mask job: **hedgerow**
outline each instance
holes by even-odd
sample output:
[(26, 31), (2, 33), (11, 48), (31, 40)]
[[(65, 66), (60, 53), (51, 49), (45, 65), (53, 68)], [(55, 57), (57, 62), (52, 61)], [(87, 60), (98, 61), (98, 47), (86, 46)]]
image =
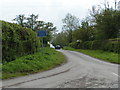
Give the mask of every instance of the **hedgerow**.
[(76, 48), (81, 49), (85, 49), (98, 50), (110, 51), (111, 52), (120, 53), (120, 41), (115, 39), (110, 40), (112, 39), (108, 40), (96, 40), (92, 41), (80, 42), (82, 43), (78, 42), (74, 42), (69, 44), (69, 46), (73, 47), (71, 48), (75, 48), (78, 49)]
[(40, 41), (36, 34), (36, 32), (35, 32), (30, 29), (22, 27), (16, 24), (11, 23), (3, 21), (0, 21), (1, 24), (2, 22), (2, 60), (3, 62), (7, 61), (8, 62), (14, 60), (18, 57), (25, 55), (34, 53), (38, 51), (40, 47)]

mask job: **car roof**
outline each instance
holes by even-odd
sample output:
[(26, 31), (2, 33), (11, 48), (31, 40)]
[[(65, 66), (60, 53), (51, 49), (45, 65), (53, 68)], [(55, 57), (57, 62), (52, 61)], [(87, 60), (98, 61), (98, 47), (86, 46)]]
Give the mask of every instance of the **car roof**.
[(55, 46), (59, 46), (61, 45), (57, 45)]

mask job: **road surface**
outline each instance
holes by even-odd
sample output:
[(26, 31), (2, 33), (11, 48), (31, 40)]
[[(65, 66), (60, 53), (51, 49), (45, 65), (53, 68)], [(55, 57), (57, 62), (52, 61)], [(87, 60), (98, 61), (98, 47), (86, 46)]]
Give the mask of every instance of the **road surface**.
[(57, 50), (62, 53), (66, 56), (68, 62), (58, 67), (51, 70), (39, 73), (26, 76), (16, 78), (8, 80), (4, 80), (3, 83), (3, 87), (6, 88), (118, 88), (118, 78), (120, 78), (120, 77), (118, 74), (118, 66), (117, 64), (113, 64), (102, 61), (91, 57), (78, 52), (65, 50)]

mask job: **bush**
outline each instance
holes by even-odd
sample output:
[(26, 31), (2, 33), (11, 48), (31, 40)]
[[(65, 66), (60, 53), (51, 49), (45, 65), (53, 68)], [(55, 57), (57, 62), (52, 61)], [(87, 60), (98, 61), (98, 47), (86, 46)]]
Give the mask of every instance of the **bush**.
[(101, 40), (95, 40), (94, 42), (93, 40), (92, 47), (93, 50), (100, 49), (101, 49), (103, 41)]
[(78, 49), (81, 47), (81, 43), (79, 42), (73, 42), (68, 45), (73, 48)]
[(83, 49), (92, 49), (93, 41), (87, 41), (83, 43), (82, 46)]
[(40, 46), (40, 41), (36, 34), (37, 33), (31, 30), (32, 29), (24, 28), (16, 24), (6, 22), (2, 21), (0, 21), (2, 24), (2, 58), (3, 62), (6, 61), (8, 62), (16, 59), (16, 57), (20, 57), (20, 56), (33, 53), (37, 52)]
[(120, 46), (118, 41), (106, 41), (108, 42), (104, 42), (102, 46), (103, 46), (102, 49), (102, 50), (107, 51), (118, 53), (120, 50), (119, 46), (120, 48)]
[(97, 40), (93, 41), (87, 41), (81, 44), (83, 45), (80, 46), (83, 46), (79, 48), (83, 49), (87, 49), (98, 50), (110, 51), (111, 52), (120, 53), (120, 41), (114, 40)]

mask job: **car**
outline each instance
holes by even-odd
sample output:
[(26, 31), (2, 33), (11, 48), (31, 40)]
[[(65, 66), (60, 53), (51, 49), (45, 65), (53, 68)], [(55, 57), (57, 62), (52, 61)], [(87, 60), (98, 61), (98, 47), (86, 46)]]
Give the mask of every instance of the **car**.
[(61, 46), (60, 45), (56, 45), (55, 48), (56, 49), (61, 49)]
[(51, 44), (50, 44), (50, 48), (56, 48)]

